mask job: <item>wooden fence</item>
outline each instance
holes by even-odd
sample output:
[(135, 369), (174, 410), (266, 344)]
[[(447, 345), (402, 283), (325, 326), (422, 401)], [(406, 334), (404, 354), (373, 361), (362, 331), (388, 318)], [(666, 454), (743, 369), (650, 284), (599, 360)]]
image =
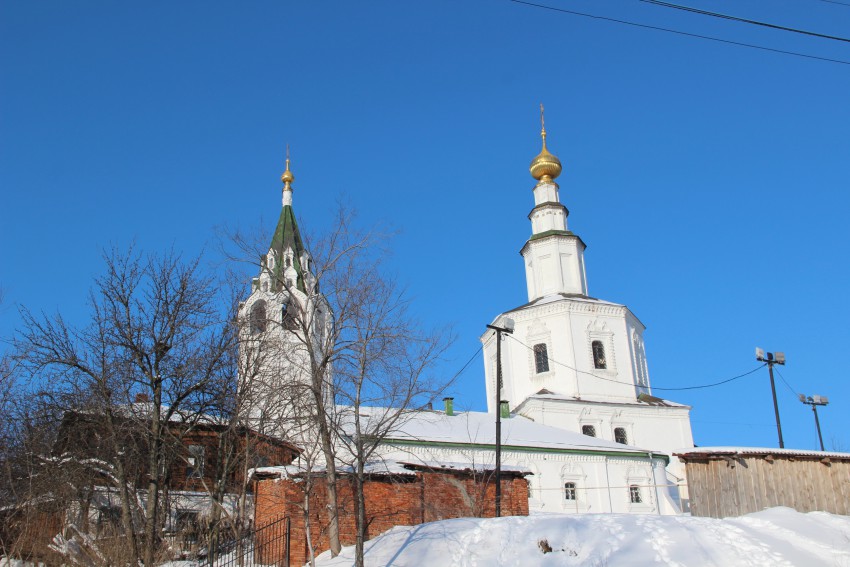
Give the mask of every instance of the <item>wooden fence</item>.
[(718, 518), (741, 515), (776, 506), (787, 506), (802, 512), (821, 511), (850, 516), (850, 454), (807, 451), (752, 449), (729, 449), (719, 450), (696, 449), (691, 452), (676, 454), (685, 463), (692, 515)]

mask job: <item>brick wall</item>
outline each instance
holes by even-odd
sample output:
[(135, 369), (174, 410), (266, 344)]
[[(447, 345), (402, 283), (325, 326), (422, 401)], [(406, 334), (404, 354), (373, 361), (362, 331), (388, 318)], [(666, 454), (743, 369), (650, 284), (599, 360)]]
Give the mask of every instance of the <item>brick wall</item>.
[[(418, 471), (404, 476), (375, 476), (368, 479), (364, 489), (366, 498), (367, 538), (372, 538), (397, 525), (414, 525), (437, 520), (461, 517), (495, 517), (495, 482), (470, 473), (433, 471)], [(268, 479), (257, 481), (255, 489), (255, 525), (258, 529), (286, 515), (292, 518), (291, 550), (291, 565), (303, 565), (309, 557), (305, 517), (305, 482), (287, 479)], [(309, 502), (309, 518), (311, 542), (317, 554), (329, 549), (326, 531), (328, 523), (327, 494), (323, 476), (314, 479)], [(514, 474), (502, 477), (502, 515), (528, 515), (528, 483), (522, 476)], [(342, 477), (339, 483), (338, 496), (340, 511), (340, 538), (343, 545), (354, 545), (356, 533), (354, 515), (353, 486), (349, 477)], [(281, 560), (278, 548), (263, 549), (262, 531), (254, 549), (257, 562), (266, 564)]]

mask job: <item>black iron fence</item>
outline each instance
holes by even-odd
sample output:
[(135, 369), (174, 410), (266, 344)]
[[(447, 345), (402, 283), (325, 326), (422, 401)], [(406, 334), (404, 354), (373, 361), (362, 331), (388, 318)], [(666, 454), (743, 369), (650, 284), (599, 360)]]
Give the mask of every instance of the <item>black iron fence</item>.
[(200, 567), (290, 567), (290, 547), (291, 525), (289, 517), (283, 517), (255, 529), (242, 537), (213, 547), (206, 559), (200, 563)]

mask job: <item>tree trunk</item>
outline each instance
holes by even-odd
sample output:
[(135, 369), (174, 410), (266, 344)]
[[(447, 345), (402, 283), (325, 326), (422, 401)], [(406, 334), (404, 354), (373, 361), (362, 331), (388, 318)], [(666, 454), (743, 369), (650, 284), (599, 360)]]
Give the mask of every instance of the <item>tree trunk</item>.
[(364, 567), (364, 546), (366, 539), (366, 516), (364, 486), (364, 469), (362, 460), (358, 459), (355, 480), (356, 530), (355, 555), (355, 567)]
[(158, 508), (160, 488), (160, 475), (159, 466), (161, 459), (162, 428), (160, 420), (162, 391), (157, 377), (151, 410), (149, 458), (149, 468), (148, 472), (149, 478), (146, 508), (144, 563), (146, 567), (153, 567), (157, 544)]
[(334, 453), (330, 431), (327, 422), (327, 416), (323, 414), (323, 418), (319, 420), (319, 425), (322, 447), (326, 462), (326, 477), (328, 501), (328, 509), (329, 519), (328, 532), (329, 544), (332, 556), (337, 556), (341, 550), (338, 510), (337, 485), (337, 478), (335, 464)]

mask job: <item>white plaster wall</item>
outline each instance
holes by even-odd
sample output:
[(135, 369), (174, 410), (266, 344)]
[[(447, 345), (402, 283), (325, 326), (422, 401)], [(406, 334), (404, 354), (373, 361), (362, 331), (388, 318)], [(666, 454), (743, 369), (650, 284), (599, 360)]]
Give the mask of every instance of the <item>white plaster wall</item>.
[(622, 427), (627, 430), (628, 444), (668, 455), (670, 459), (668, 480), (675, 482), (685, 482), (685, 466), (675, 457), (671, 456), (674, 450), (694, 446), (689, 417), (689, 407), (669, 407), (640, 404), (613, 404), (597, 403), (593, 404), (577, 401), (531, 398), (523, 404), (518, 413), (541, 424), (579, 432), (583, 424), (594, 425), (598, 438), (614, 441), (614, 428)]
[[(529, 508), (531, 512), (574, 513), (628, 513), (679, 514), (680, 510), (664, 480), (664, 461), (656, 456), (651, 460), (646, 456), (624, 457), (599, 454), (578, 454), (547, 452), (543, 450), (529, 451), (502, 451), (502, 465), (522, 467), (535, 473), (526, 477), (529, 484)], [(405, 461), (469, 462), (493, 466), (494, 450), (476, 448), (399, 445), (386, 445), (381, 448), (381, 457)], [(629, 487), (633, 483), (640, 487), (643, 502), (637, 505), (630, 502)], [(576, 482), (576, 500), (566, 500), (564, 482)]]
[[(503, 398), (509, 400), (511, 407), (515, 407), (527, 397), (544, 389), (567, 396), (602, 398), (612, 401), (632, 401), (636, 400), (635, 368), (644, 361), (636, 361), (632, 336), (642, 337), (643, 326), (631, 315), (626, 307), (607, 303), (564, 298), (505, 314), (515, 320), (516, 327), (512, 337), (506, 337), (502, 342)], [(495, 375), (495, 341), (491, 331), (483, 336), (488, 410), (493, 412)], [(549, 360), (549, 372), (537, 373), (534, 363), (533, 345), (546, 343)], [(607, 369), (594, 368), (591, 344), (593, 340), (599, 340), (604, 344), (607, 363)]]

